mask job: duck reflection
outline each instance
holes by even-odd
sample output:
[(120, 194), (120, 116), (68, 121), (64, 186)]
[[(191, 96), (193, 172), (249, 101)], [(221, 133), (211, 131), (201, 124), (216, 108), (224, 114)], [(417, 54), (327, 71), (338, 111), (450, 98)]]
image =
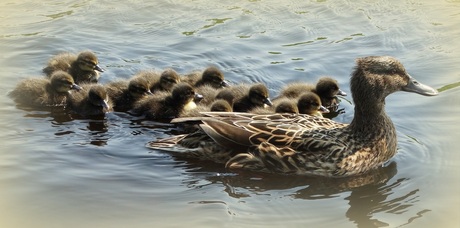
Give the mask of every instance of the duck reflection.
[[(64, 107), (48, 107), (40, 110), (27, 108), (22, 106), (16, 106), (26, 112), (23, 117), (48, 120), (52, 128), (50, 128), (49, 132), (54, 133), (55, 136), (64, 137), (69, 137), (74, 143), (81, 144), (91, 144), (97, 146), (105, 146), (110, 137), (108, 134), (108, 124), (107, 115), (99, 115), (88, 117), (81, 116), (74, 113), (69, 113)], [(87, 136), (79, 137), (82, 141), (74, 139), (75, 135), (81, 135), (82, 131), (87, 133)], [(39, 125), (43, 123), (37, 123), (36, 128), (40, 128)]]
[[(418, 189), (410, 190), (406, 192), (400, 188), (409, 178), (401, 178), (394, 180), (397, 170), (397, 163), (393, 161), (383, 166), (362, 175), (342, 178), (332, 178), (278, 175), (262, 174), (255, 174), (250, 172), (230, 173), (224, 169), (215, 165), (209, 164), (203, 165), (202, 160), (198, 169), (197, 163), (201, 161), (187, 161), (187, 168), (188, 173), (195, 175), (203, 174), (205, 179), (213, 184), (222, 184), (226, 193), (233, 198), (243, 198), (250, 197), (254, 195), (266, 194), (270, 191), (292, 189), (294, 190), (286, 196), (296, 199), (305, 200), (317, 200), (340, 197), (341, 195), (349, 193), (349, 196), (342, 198), (348, 202), (349, 207), (345, 214), (348, 219), (359, 227), (374, 227), (391, 226), (386, 222), (375, 218), (376, 214), (381, 213), (388, 213), (402, 215), (408, 212), (410, 208), (417, 202), (413, 199), (418, 198)], [(190, 178), (186, 184), (191, 188), (200, 188), (199, 183), (203, 183), (201, 179), (202, 177), (197, 178)], [(408, 218), (406, 223), (410, 223), (430, 210), (423, 210)], [(390, 198), (396, 193), (402, 195), (395, 198)], [(217, 174), (210, 176), (204, 175), (211, 173)]]

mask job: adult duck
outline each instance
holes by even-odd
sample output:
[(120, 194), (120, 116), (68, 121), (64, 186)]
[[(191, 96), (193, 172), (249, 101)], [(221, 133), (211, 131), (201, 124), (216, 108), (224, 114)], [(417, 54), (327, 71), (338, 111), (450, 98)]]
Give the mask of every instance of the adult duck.
[[(352, 74), (350, 82), (353, 99), (355, 103), (355, 115), (350, 124), (337, 123), (329, 119), (297, 114), (283, 114), (259, 115), (244, 113), (206, 113), (210, 117), (200, 118), (200, 130), (194, 133), (151, 142), (147, 146), (154, 149), (170, 150), (182, 155), (212, 160), (216, 162), (225, 163), (229, 169), (244, 169), (256, 171), (289, 174), (308, 174), (326, 176), (346, 176), (364, 173), (381, 165), (396, 154), (397, 142), (395, 127), (385, 112), (385, 97), (397, 91), (403, 91), (416, 93), (427, 96), (433, 96), (439, 94), (436, 90), (417, 81), (408, 74), (403, 66), (397, 59), (387, 56), (372, 56), (357, 59), (355, 68)], [(184, 122), (190, 119), (177, 119), (172, 122)]]

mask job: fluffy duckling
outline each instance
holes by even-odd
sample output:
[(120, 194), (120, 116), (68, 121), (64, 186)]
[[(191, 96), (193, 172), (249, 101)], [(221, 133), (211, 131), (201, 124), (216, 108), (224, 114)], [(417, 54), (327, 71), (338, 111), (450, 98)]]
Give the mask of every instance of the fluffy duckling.
[(328, 107), (326, 108), (338, 106), (336, 95), (346, 96), (346, 93), (339, 89), (338, 83), (335, 79), (328, 77), (321, 77), (315, 85), (304, 83), (299, 82), (291, 83), (287, 85), (281, 90), (280, 95), (273, 100), (284, 97), (291, 98), (297, 98), (303, 93), (307, 91), (314, 92), (318, 94), (322, 102), (323, 106)]
[(66, 71), (73, 77), (76, 84), (87, 83), (97, 83), (99, 78), (99, 72), (105, 72), (98, 64), (98, 59), (94, 53), (90, 51), (84, 51), (76, 55), (69, 53), (62, 53), (55, 56), (50, 59), (47, 65), (43, 70), (43, 71), (47, 76), (51, 76), (52, 73), (58, 70)]
[(305, 92), (298, 98), (297, 105), (300, 114), (306, 114), (314, 116), (322, 117), (322, 113), (329, 113), (329, 110), (322, 105), (320, 97), (315, 93), (313, 92)]
[(193, 73), (185, 76), (181, 78), (181, 81), (186, 82), (195, 87), (195, 88), (200, 87), (205, 85), (209, 85), (216, 89), (224, 87), (228, 87), (228, 83), (225, 81), (223, 72), (221, 71), (216, 67), (211, 66), (213, 67), (208, 67), (201, 75), (198, 73)]
[(252, 113), (260, 114), (281, 113), (295, 113), (306, 114), (314, 116), (322, 117), (322, 113), (327, 113), (330, 111), (321, 105), (321, 101), (318, 95), (312, 92), (306, 92), (298, 98), (281, 98), (275, 101), (274, 100), (274, 105), (270, 108), (257, 108), (250, 111)]
[(157, 72), (152, 70), (144, 71), (139, 72), (138, 74), (133, 77), (142, 77), (149, 81), (150, 85), (150, 90), (153, 94), (154, 93), (158, 91), (166, 91), (170, 92), (174, 86), (180, 82), (180, 77), (178, 73), (174, 70), (172, 69), (166, 69), (160, 74)]
[(56, 71), (51, 75), (50, 79), (44, 78), (32, 78), (26, 79), (18, 83), (14, 90), (9, 93), (9, 95), (12, 99), (18, 103), (29, 106), (34, 107), (66, 106), (67, 102), (67, 98), (70, 90), (79, 90), (82, 88), (80, 86), (76, 85), (71, 75), (63, 71)]
[(339, 177), (363, 174), (380, 166), (394, 156), (397, 150), (397, 137), (395, 127), (385, 111), (385, 100), (387, 96), (398, 91), (412, 92), (427, 96), (434, 96), (438, 94), (436, 90), (419, 82), (410, 76), (402, 64), (395, 58), (388, 56), (372, 56), (357, 59), (355, 68), (350, 79), (350, 85), (355, 106), (354, 117), (350, 124), (339, 123), (329, 119), (299, 114), (276, 114), (260, 115), (245, 113), (219, 113), (213, 112), (205, 113), (207, 117), (174, 119), (171, 123), (189, 123), (201, 120), (198, 124), (200, 130), (194, 132), (148, 143), (148, 148), (170, 151), (176, 155), (213, 161), (222, 164), (231, 169), (240, 169), (281, 174), (315, 175), (333, 177)]
[(86, 84), (82, 86), (82, 90), (76, 93), (72, 93), (69, 97), (68, 107), (74, 112), (80, 115), (85, 116), (91, 116), (102, 115), (108, 112), (113, 111), (113, 107), (112, 102), (109, 97), (105, 87), (103, 85), (95, 84)]
[(229, 90), (234, 95), (233, 112), (246, 112), (257, 107), (263, 107), (266, 105), (271, 106), (273, 105), (270, 99), (268, 90), (264, 84), (259, 83), (251, 86), (245, 85), (241, 85), (233, 86), (224, 90)]
[(134, 103), (143, 98), (152, 94), (150, 90), (150, 84), (145, 78), (139, 77), (135, 77), (128, 81), (120, 81), (112, 82), (106, 85), (107, 91), (110, 98), (114, 104), (114, 110), (122, 112), (127, 111), (133, 108)]
[(197, 108), (183, 112), (180, 116), (181, 117), (195, 117), (202, 116), (201, 112), (232, 112), (233, 110), (233, 104), (234, 96), (232, 92), (227, 90), (223, 90), (219, 92), (218, 92), (214, 99), (212, 103), (208, 104), (206, 104), (201, 101), (197, 104)]
[(166, 92), (162, 92), (156, 93), (152, 96), (142, 99), (134, 104), (134, 108), (130, 111), (134, 114), (140, 115), (144, 115), (150, 119), (165, 119), (178, 117), (184, 112), (196, 108), (197, 106), (194, 101), (194, 99), (202, 96), (195, 92), (194, 88), (190, 85), (186, 83), (180, 83), (173, 87), (172, 93)]

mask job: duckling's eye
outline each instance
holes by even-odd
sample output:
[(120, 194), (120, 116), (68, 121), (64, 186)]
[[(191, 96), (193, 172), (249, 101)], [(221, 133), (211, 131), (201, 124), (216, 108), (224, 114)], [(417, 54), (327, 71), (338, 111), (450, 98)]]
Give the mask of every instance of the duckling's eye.
[(97, 64), (91, 61), (86, 60), (82, 61), (88, 66), (94, 69), (94, 67), (95, 69)]

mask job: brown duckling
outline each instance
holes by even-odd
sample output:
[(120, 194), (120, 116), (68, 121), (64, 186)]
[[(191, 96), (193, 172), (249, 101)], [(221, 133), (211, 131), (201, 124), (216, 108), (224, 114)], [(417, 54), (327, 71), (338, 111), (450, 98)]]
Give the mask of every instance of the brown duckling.
[(113, 107), (111, 99), (109, 97), (105, 87), (103, 85), (95, 84), (82, 84), (82, 90), (76, 93), (72, 93), (69, 97), (68, 105), (71, 110), (76, 113), (83, 116), (89, 116), (102, 115), (108, 112), (113, 111)]
[(298, 98), (303, 92), (309, 91), (317, 93), (321, 99), (322, 103), (325, 107), (332, 107), (337, 106), (337, 95), (346, 96), (346, 93), (339, 89), (338, 83), (335, 79), (328, 77), (321, 77), (315, 85), (313, 85), (306, 83), (297, 82), (288, 84), (281, 90), (280, 95), (276, 98), (274, 100), (284, 97), (291, 98)]
[(150, 89), (152, 93), (154, 93), (158, 91), (168, 91), (170, 92), (174, 86), (180, 82), (180, 77), (178, 73), (174, 70), (169, 68), (169, 69), (164, 70), (160, 75), (158, 72), (152, 70), (142, 71), (140, 72), (136, 75), (133, 77), (142, 77), (149, 81), (150, 85)]
[(57, 71), (52, 74), (50, 79), (44, 78), (32, 78), (26, 79), (18, 83), (14, 90), (9, 93), (9, 96), (18, 103), (29, 106), (36, 107), (65, 106), (67, 103), (67, 97), (71, 89), (78, 90), (82, 88), (75, 84), (73, 78), (67, 73), (63, 71)]
[(315, 116), (322, 117), (322, 113), (327, 113), (330, 111), (321, 105), (321, 101), (318, 95), (312, 92), (305, 92), (298, 98), (281, 98), (275, 101), (273, 106), (269, 108), (258, 108), (251, 110), (251, 113), (261, 114), (280, 113), (295, 113), (306, 114)]
[(133, 108), (134, 103), (143, 98), (152, 94), (150, 90), (150, 85), (148, 81), (144, 78), (140, 77), (135, 77), (130, 80), (112, 82), (106, 85), (107, 91), (109, 96), (114, 104), (114, 110), (122, 112), (127, 111)]
[(50, 59), (47, 65), (43, 70), (43, 71), (47, 76), (51, 76), (52, 73), (58, 70), (66, 71), (73, 77), (76, 84), (85, 83), (97, 83), (99, 78), (99, 72), (105, 72), (98, 64), (98, 58), (93, 52), (89, 51), (84, 51), (76, 55), (69, 53), (62, 53), (55, 56)]
[(338, 85), (338, 83), (335, 79), (328, 77), (323, 77), (318, 80), (318, 81), (315, 87), (315, 89), (311, 92), (315, 92), (321, 99), (322, 105), (326, 107), (327, 108), (335, 109), (338, 105), (337, 95), (346, 96), (347, 94), (340, 89)]
[(269, 98), (269, 94), (268, 90), (264, 84), (261, 83), (250, 86), (246, 85), (241, 85), (233, 86), (225, 90), (231, 91), (234, 96), (233, 111), (236, 112), (246, 112), (254, 108), (259, 107), (264, 107), (265, 105), (272, 106), (273, 104)]
[[(228, 90), (222, 90), (218, 92), (214, 89), (209, 86), (203, 86), (210, 88), (213, 92), (217, 93), (213, 99), (205, 98), (201, 99), (201, 101), (197, 104), (197, 108), (186, 111), (181, 114), (180, 117), (193, 117), (202, 116), (200, 112), (229, 112), (233, 111), (233, 104), (234, 96), (232, 92)], [(210, 96), (209, 92), (207, 96)], [(202, 88), (204, 87), (199, 87)], [(195, 101), (196, 103), (196, 98)]]
[(201, 74), (197, 73), (193, 73), (186, 75), (180, 79), (180, 80), (188, 83), (196, 88), (202, 86), (206, 85), (210, 85), (214, 88), (219, 89), (217, 88), (228, 87), (228, 83), (225, 81), (223, 72), (221, 71), (216, 67), (211, 66), (213, 67), (209, 67)]
[(186, 83), (180, 83), (175, 85), (171, 93), (167, 92), (162, 92), (156, 93), (152, 96), (147, 97), (142, 99), (135, 103), (134, 107), (131, 111), (131, 113), (139, 115), (144, 115), (150, 119), (165, 119), (177, 117), (181, 115), (185, 111), (193, 109), (197, 107), (194, 101), (195, 97), (201, 97), (201, 95), (195, 92), (194, 88), (190, 85)]
[(322, 113), (329, 113), (329, 110), (322, 105), (320, 97), (315, 93), (313, 92), (305, 92), (298, 98), (297, 105), (300, 114), (306, 114), (314, 116), (322, 117)]

